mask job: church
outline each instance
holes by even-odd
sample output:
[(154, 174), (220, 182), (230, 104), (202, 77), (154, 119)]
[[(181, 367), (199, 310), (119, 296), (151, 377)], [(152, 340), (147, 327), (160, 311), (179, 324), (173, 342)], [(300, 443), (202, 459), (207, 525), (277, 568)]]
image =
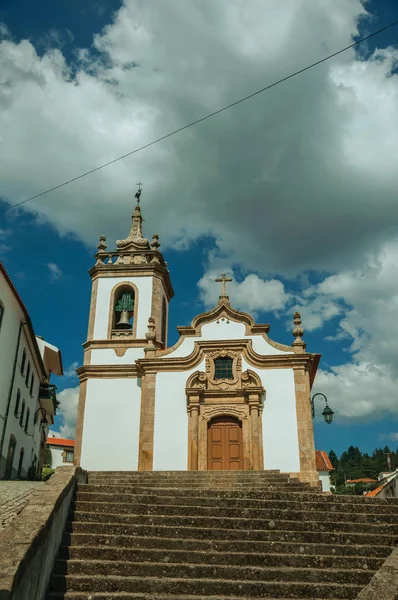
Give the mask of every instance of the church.
[(75, 463), (90, 471), (279, 470), (312, 484), (319, 482), (316, 467), (310, 393), (321, 355), (306, 352), (299, 312), (295, 313), (292, 346), (284, 345), (269, 339), (269, 325), (256, 323), (249, 313), (236, 310), (231, 304), (226, 289), (228, 279), (224, 274), (218, 280), (221, 292), (217, 306), (195, 317), (190, 326), (178, 327), (179, 339), (172, 347), (167, 346), (169, 304), (174, 294), (167, 265), (160, 250), (159, 235), (153, 234), (151, 244), (143, 235), (139, 189), (130, 232), (127, 238), (116, 242), (116, 251), (107, 250), (106, 237), (100, 236), (95, 264), (89, 271), (92, 287), (87, 340), (84, 344), (84, 364), (78, 370), (80, 389), (76, 434)]

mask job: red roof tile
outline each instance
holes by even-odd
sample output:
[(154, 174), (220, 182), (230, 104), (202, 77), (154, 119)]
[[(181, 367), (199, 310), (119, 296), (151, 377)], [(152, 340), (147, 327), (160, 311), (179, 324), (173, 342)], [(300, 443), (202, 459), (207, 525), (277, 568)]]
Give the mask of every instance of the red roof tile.
[(317, 450), (315, 453), (316, 461), (316, 467), (317, 471), (328, 471), (335, 470), (331, 463), (329, 458), (326, 452)]
[(377, 481), (377, 480), (370, 478), (357, 478), (359, 479), (355, 479), (347, 480), (346, 482), (347, 484), (364, 483), (373, 483)]
[(74, 447), (75, 445), (75, 440), (61, 438), (53, 437), (49, 437), (47, 440), (47, 445), (56, 446), (61, 446)]

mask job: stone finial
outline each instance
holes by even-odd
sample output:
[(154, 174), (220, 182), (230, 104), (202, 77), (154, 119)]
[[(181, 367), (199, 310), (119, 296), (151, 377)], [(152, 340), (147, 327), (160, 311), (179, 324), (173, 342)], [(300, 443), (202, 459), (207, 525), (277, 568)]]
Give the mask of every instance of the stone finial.
[(104, 252), (107, 248), (106, 240), (106, 236), (102, 235), (101, 235), (99, 239), (99, 242), (97, 246), (99, 252)]
[(296, 351), (300, 351), (304, 352), (306, 345), (302, 338), (304, 334), (304, 330), (301, 326), (302, 321), (301, 320), (301, 316), (299, 312), (294, 312), (294, 324), (295, 326), (293, 330), (293, 335), (295, 339), (292, 345)]
[(161, 245), (159, 242), (159, 235), (157, 234), (153, 234), (152, 239), (153, 240), (151, 244), (152, 249), (158, 251)]
[[(149, 243), (147, 239), (143, 237), (142, 226), (143, 219), (141, 214), (140, 201), (142, 191), (141, 186), (135, 196), (137, 203), (135, 209), (132, 215), (132, 224), (130, 232), (127, 238), (123, 240), (118, 240), (116, 243), (118, 250), (133, 251), (147, 249), (149, 249)], [(136, 184), (140, 186), (143, 184)]]
[(155, 320), (151, 315), (148, 320), (148, 330), (145, 336), (148, 341), (148, 345), (153, 345), (153, 341), (154, 341), (156, 336), (155, 331)]
[(154, 342), (156, 337), (155, 328), (155, 319), (151, 316), (148, 320), (148, 330), (145, 336), (147, 340), (147, 346), (144, 348), (145, 356), (149, 358), (154, 356), (156, 352), (156, 348)]

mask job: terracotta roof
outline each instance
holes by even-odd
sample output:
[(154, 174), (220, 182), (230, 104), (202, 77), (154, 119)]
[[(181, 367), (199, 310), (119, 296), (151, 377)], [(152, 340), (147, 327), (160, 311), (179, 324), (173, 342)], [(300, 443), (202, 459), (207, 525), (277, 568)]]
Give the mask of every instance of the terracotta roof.
[(375, 489), (366, 493), (365, 495), (368, 497), (374, 497), (378, 495), (387, 484), (389, 482), (386, 482), (384, 483)]
[(377, 480), (370, 478), (358, 478), (360, 479), (355, 479), (347, 480), (346, 482), (347, 484), (364, 483), (372, 483), (377, 482)]
[(75, 445), (75, 440), (60, 438), (54, 437), (50, 437), (48, 438), (47, 439), (47, 445), (58, 446), (63, 446), (72, 447), (72, 449)]
[(329, 458), (326, 452), (317, 450), (315, 453), (316, 461), (316, 467), (317, 471), (328, 471), (335, 470), (331, 463)]

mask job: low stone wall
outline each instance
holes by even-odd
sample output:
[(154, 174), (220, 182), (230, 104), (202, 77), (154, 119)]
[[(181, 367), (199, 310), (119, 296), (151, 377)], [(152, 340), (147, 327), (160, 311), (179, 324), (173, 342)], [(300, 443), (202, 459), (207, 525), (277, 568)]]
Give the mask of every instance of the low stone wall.
[(398, 600), (398, 548), (396, 548), (375, 574), (368, 585), (361, 591), (357, 597), (357, 600)]
[(53, 476), (31, 495), (27, 504), (16, 519), (5, 529), (0, 534), (0, 600), (43, 600), (46, 592), (62, 536), (70, 505), (75, 492), (77, 483), (87, 481), (87, 474), (79, 468), (71, 466), (58, 468)]

